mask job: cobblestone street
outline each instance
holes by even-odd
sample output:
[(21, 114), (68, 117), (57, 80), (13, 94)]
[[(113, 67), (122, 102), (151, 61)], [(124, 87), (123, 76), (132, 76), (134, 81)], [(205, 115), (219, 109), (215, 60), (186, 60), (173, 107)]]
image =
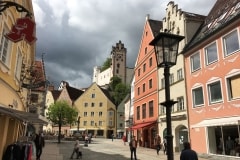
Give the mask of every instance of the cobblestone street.
[[(114, 139), (113, 141), (110, 139), (106, 139), (96, 138), (95, 140), (94, 138), (92, 143), (88, 144), (88, 147), (84, 147), (84, 143), (85, 142), (81, 141), (81, 148), (83, 155), (82, 159), (85, 160), (94, 160), (98, 159), (109, 160), (130, 160), (130, 153), (128, 144), (127, 142), (125, 146), (122, 141), (123, 140), (118, 139)], [(59, 144), (55, 141), (46, 141), (46, 146), (43, 151), (42, 158), (40, 159), (45, 160), (66, 160), (70, 159), (71, 154), (72, 154), (74, 143), (73, 141), (63, 141)], [(159, 155), (157, 155), (155, 150), (153, 149), (138, 147), (137, 150), (137, 156), (138, 160), (165, 160), (168, 158), (161, 151)], [(174, 157), (175, 160), (179, 160), (179, 153), (175, 153)], [(201, 158), (198, 160), (204, 160), (206, 159)]]

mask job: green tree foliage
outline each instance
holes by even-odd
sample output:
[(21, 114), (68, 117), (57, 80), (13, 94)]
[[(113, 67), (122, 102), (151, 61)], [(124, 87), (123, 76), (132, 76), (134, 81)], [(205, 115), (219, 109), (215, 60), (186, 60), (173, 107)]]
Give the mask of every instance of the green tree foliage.
[(111, 66), (111, 63), (112, 59), (111, 58), (107, 58), (105, 62), (103, 64), (101, 68), (101, 72), (107, 69)]
[(120, 78), (116, 76), (114, 76), (113, 78), (112, 76), (109, 86), (109, 90), (116, 106), (118, 106), (125, 97), (130, 91), (130, 86), (126, 85), (127, 84), (122, 83)]
[(130, 91), (130, 87), (122, 83), (120, 83), (115, 86), (113, 98), (116, 105), (118, 106), (125, 97)]
[(116, 87), (119, 83), (123, 83), (122, 82), (120, 78), (116, 76), (113, 76), (110, 80), (109, 88), (110, 86), (109, 90), (114, 91)]
[[(47, 115), (47, 119), (51, 121), (53, 123), (58, 125), (59, 127), (59, 132), (60, 134), (61, 133), (61, 129), (62, 125), (64, 125), (71, 124), (76, 121), (78, 114), (78, 112), (73, 108), (65, 101), (58, 101), (55, 103), (50, 105), (50, 107), (48, 109)], [(61, 135), (59, 134), (58, 137), (58, 143), (60, 143)]]

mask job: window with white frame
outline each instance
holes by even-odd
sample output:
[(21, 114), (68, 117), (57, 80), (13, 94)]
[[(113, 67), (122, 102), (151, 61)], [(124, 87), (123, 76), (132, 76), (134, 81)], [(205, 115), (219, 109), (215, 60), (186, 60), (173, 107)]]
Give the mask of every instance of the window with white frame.
[(86, 101), (84, 104), (84, 107), (87, 107), (88, 105), (88, 103)]
[(22, 56), (20, 52), (18, 52), (17, 55), (16, 63), (14, 64), (16, 64), (15, 67), (15, 76), (18, 81), (20, 81), (21, 72), (22, 68), (22, 60), (23, 62)]
[(91, 112), (91, 117), (94, 117), (94, 112)]
[(108, 122), (108, 126), (113, 126), (113, 120), (109, 120)]
[(142, 107), (142, 119), (145, 119), (146, 117), (146, 104), (143, 104)]
[(194, 108), (199, 107), (199, 106), (204, 104), (203, 93), (203, 88), (201, 87), (199, 87), (192, 90), (193, 107)]
[(219, 102), (222, 101), (222, 96), (221, 85), (220, 81), (216, 81), (218, 82), (214, 82), (212, 83), (207, 85), (208, 87), (209, 100), (210, 104), (213, 103)]
[(199, 69), (200, 69), (200, 53), (198, 52), (196, 53), (190, 57), (191, 67), (191, 71), (193, 72)]
[(85, 126), (87, 126), (87, 121), (84, 121), (83, 124)]
[(160, 106), (160, 114), (162, 115), (166, 113), (166, 109), (165, 106), (161, 105)]
[(152, 56), (149, 60), (149, 67), (153, 66), (152, 65)]
[(114, 111), (108, 111), (108, 113), (109, 117), (113, 117), (114, 115)]
[(183, 78), (182, 68), (180, 69), (178, 69), (177, 72), (177, 81), (184, 79)]
[(165, 88), (165, 79), (163, 77), (161, 80), (161, 88)]
[(151, 78), (149, 81), (149, 89), (151, 89), (153, 87), (152, 80)]
[[(171, 112), (174, 113), (176, 110), (176, 105), (174, 103), (171, 108)], [(174, 101), (172, 98), (171, 101)]]
[(138, 72), (138, 76), (140, 76), (141, 71), (139, 67)]
[(99, 113), (99, 117), (102, 117), (103, 113), (101, 110)]
[(235, 75), (227, 78), (227, 88), (229, 100), (239, 99), (240, 97), (240, 74), (236, 75)]
[(84, 112), (84, 117), (87, 117), (87, 112)]
[(177, 111), (181, 111), (185, 110), (184, 105), (184, 97), (178, 97), (177, 100)]
[(137, 106), (137, 120), (140, 120), (140, 106)]
[(153, 101), (149, 101), (148, 105), (149, 107), (149, 117), (153, 117), (154, 115), (154, 110)]
[(101, 121), (99, 121), (99, 126), (102, 126), (103, 124), (103, 122)]
[(218, 60), (217, 47), (216, 42), (213, 43), (205, 48), (206, 65), (208, 65), (217, 61)]
[(94, 126), (94, 121), (89, 122), (91, 123), (91, 126)]
[(145, 92), (145, 88), (146, 90), (145, 85), (146, 87), (145, 83), (144, 83), (142, 87), (142, 91)]
[(174, 83), (174, 74), (172, 74), (174, 73), (170, 74), (169, 81), (169, 83), (170, 85)]
[(147, 71), (146, 70), (146, 64), (147, 63), (143, 64), (143, 72)]
[(231, 54), (240, 49), (240, 44), (237, 30), (234, 30), (234, 31), (230, 33), (224, 37), (223, 38), (224, 52), (225, 56), (227, 56)]
[(4, 36), (7, 32), (8, 33), (7, 29), (4, 28), (1, 36), (0, 49), (0, 61), (6, 65), (8, 65), (8, 63), (10, 55), (11, 52), (9, 52), (10, 46), (10, 41)]

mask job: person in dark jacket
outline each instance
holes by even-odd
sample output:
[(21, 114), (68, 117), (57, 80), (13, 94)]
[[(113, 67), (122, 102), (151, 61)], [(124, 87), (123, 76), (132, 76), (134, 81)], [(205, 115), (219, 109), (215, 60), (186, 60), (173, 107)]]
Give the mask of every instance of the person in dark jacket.
[(36, 159), (39, 160), (40, 160), (41, 154), (42, 154), (42, 150), (45, 145), (44, 136), (43, 138), (43, 133), (39, 132), (39, 134), (36, 134), (34, 141), (36, 148)]
[(133, 154), (135, 159), (136, 160), (137, 160), (136, 154), (137, 144), (137, 139), (136, 141), (135, 136), (133, 136), (132, 139), (129, 144), (131, 155), (131, 160), (133, 160)]
[(198, 158), (197, 153), (193, 150), (191, 149), (190, 144), (189, 142), (184, 142), (183, 144), (184, 148), (181, 153), (180, 156), (180, 160), (198, 160)]
[(159, 152), (161, 148), (161, 137), (158, 135), (157, 135), (154, 140), (154, 143), (156, 147), (157, 155), (159, 155)]

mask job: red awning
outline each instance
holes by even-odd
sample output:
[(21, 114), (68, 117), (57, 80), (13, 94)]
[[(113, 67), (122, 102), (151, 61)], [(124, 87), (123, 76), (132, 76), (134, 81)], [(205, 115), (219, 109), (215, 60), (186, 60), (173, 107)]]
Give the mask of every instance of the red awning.
[(155, 121), (153, 122), (148, 122), (135, 125), (130, 128), (132, 129), (138, 129), (146, 127), (155, 123)]

